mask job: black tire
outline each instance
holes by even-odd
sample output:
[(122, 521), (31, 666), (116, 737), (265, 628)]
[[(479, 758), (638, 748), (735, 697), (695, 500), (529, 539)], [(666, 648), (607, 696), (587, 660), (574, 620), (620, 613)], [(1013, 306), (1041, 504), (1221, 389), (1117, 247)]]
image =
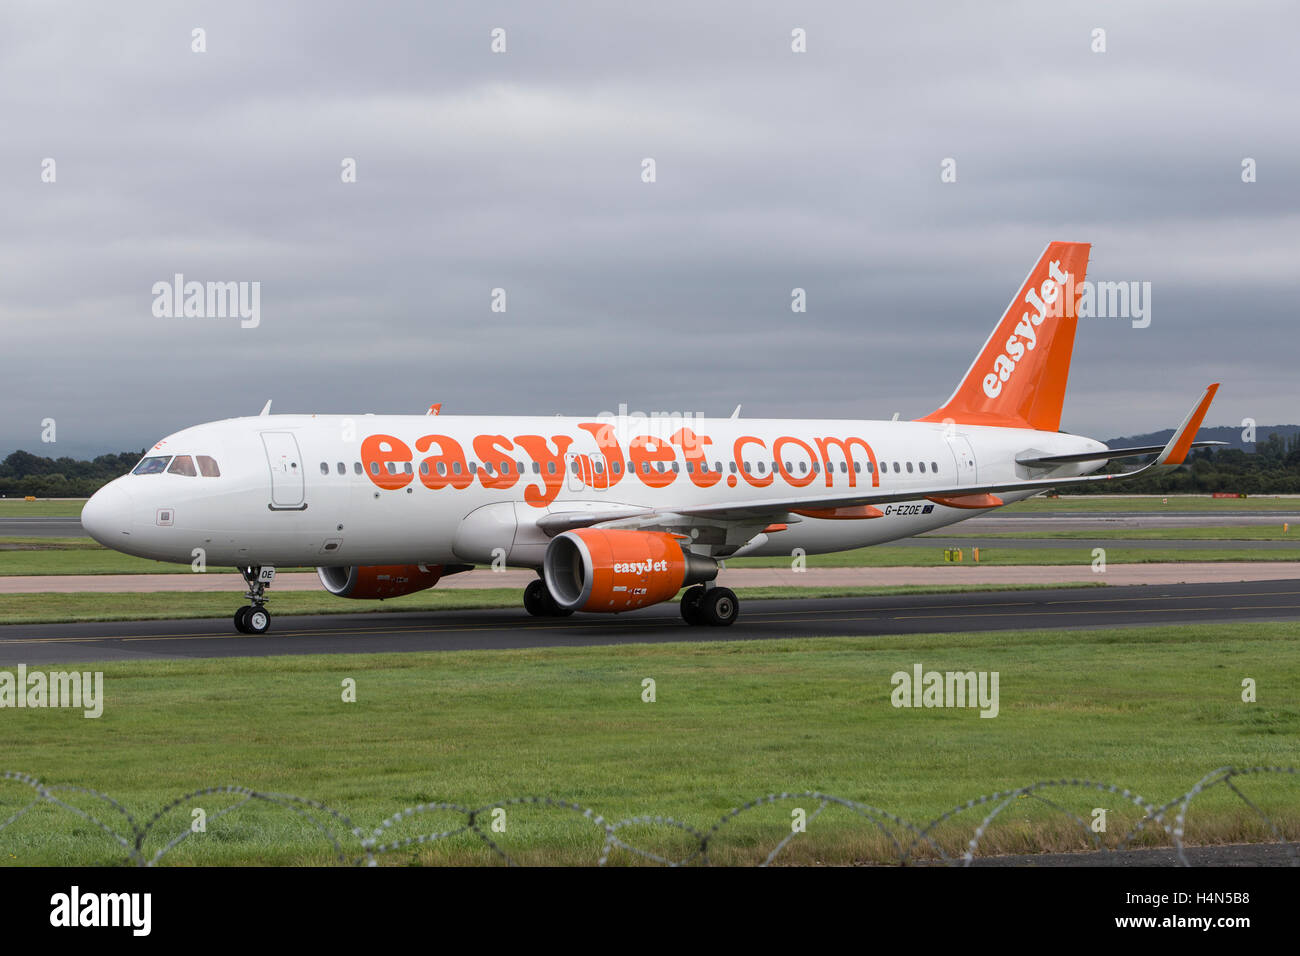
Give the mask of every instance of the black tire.
[(688, 625), (697, 626), (704, 624), (701, 607), (707, 590), (702, 586), (698, 585), (688, 589), (682, 596), (680, 604), (681, 616)]
[(244, 622), (247, 633), (259, 635), (265, 633), (269, 630), (271, 619), (268, 611), (264, 607), (250, 606), (246, 611)]
[[(525, 590), (524, 600), (525, 608), (529, 613), (545, 617), (567, 617), (574, 611), (561, 608), (554, 599), (543, 580), (539, 579), (530, 583)], [(530, 605), (530, 591), (534, 595), (533, 599), (535, 610)]]
[(550, 598), (543, 582), (539, 579), (531, 582), (525, 589), (523, 596), (524, 609), (532, 616), (548, 616), (547, 607)]
[(725, 627), (734, 623), (738, 615), (738, 600), (734, 592), (729, 589), (721, 587), (715, 587), (706, 591), (705, 595), (701, 604), (701, 612), (704, 623), (713, 626)]
[(250, 608), (245, 606), (240, 608), (235, 612), (234, 619), (234, 624), (237, 631), (245, 634), (249, 633), (246, 626), (245, 619), (246, 615)]

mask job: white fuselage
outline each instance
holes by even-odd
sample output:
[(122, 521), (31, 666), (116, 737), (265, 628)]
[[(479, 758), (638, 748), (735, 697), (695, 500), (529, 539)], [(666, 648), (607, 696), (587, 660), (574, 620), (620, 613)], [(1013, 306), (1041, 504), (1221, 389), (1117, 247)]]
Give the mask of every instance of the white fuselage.
[[(661, 514), (688, 507), (805, 497), (811, 502), (858, 489), (899, 491), (944, 483), (955, 486), (1086, 475), (1101, 462), (1032, 470), (1014, 461), (1030, 449), (1046, 456), (1093, 452), (1105, 447), (1091, 438), (1025, 429), (890, 421), (695, 419), (668, 423), (624, 418), (276, 415), (234, 419), (187, 428), (159, 442), (145, 458), (205, 457), (205, 475), (185, 467), (123, 476), (97, 493), (82, 515), (90, 535), (121, 552), (167, 561), (232, 566), (441, 564), (476, 563), (540, 568), (548, 537), (535, 524), (540, 516), (573, 511), (650, 508)], [(983, 513), (918, 500), (881, 506), (884, 516), (868, 520), (793, 519), (784, 530), (751, 531), (738, 554), (767, 555), (832, 552), (903, 538)], [(1028, 495), (1022, 492), (1003, 496), (1008, 503)]]

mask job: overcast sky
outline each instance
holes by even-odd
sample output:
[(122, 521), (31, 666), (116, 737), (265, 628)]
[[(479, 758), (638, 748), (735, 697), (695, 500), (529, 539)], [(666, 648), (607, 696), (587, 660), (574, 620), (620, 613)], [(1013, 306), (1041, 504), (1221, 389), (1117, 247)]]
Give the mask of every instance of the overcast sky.
[[(1092, 241), (1091, 279), (1152, 283), (1151, 326), (1138, 330), (1126, 319), (1081, 320), (1062, 428), (1103, 438), (1175, 426), (1208, 381), (1224, 382), (1207, 425), (1297, 422), (1300, 267), (1300, 74), (1294, 49), (1300, 11), (1288, 3), (676, 3), (54, 3), (8, 1), (0, 12), (0, 453), (19, 447), (55, 456), (142, 447), (187, 424), (257, 412), (269, 397), (277, 412), (423, 412), (585, 414), (628, 408), (756, 417), (915, 418), (946, 399), (1047, 241)], [(153, 283), (186, 280), (260, 282), (260, 326), (241, 329), (239, 319), (155, 317)], [(791, 313), (792, 288), (807, 289), (807, 313)], [(40, 444), (44, 418), (56, 419), (57, 444)], [(957, 182), (940, 182), (941, 162), (956, 159)], [(791, 52), (793, 29), (806, 29), (807, 53)], [(492, 289), (506, 290), (506, 313), (491, 312)], [(1245, 157), (1256, 160), (1258, 182), (1241, 182)], [(506, 53), (490, 50), (495, 27), (505, 29)], [(656, 182), (641, 181), (644, 158), (656, 160)], [(356, 183), (341, 181), (344, 159), (356, 160)], [(205, 30), (206, 52), (192, 52), (194, 28)], [(54, 159), (56, 182), (42, 182), (43, 160)], [(1096, 27), (1105, 29), (1106, 52), (1092, 52)]]

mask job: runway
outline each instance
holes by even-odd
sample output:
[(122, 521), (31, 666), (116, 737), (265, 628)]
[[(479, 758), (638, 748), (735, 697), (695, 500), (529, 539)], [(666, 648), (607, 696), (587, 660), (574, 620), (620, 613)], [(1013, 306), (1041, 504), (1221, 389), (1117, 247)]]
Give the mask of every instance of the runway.
[(685, 626), (674, 602), (616, 617), (581, 614), (559, 619), (530, 618), (523, 610), (379, 613), (275, 618), (271, 633), (258, 637), (237, 634), (227, 619), (0, 626), (0, 665), (253, 656), (468, 650), (658, 643), (679, 641), (758, 640), (820, 636), (885, 636), (936, 632), (1050, 628), (1068, 629), (1248, 621), (1300, 621), (1300, 580), (1164, 585), (856, 598), (743, 601), (739, 623), (725, 629)]

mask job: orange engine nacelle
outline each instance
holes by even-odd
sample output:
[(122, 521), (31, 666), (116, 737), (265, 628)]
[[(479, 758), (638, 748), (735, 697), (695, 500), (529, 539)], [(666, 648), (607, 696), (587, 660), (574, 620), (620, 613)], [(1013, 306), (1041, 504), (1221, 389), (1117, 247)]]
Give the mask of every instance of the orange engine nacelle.
[(324, 587), (333, 595), (345, 598), (362, 599), (384, 599), (397, 597), (433, 587), (443, 574), (443, 567), (439, 565), (394, 565), (381, 566), (317, 567), (318, 575)]
[(715, 579), (719, 568), (713, 559), (684, 552), (676, 536), (666, 533), (629, 530), (580, 529), (558, 534), (548, 545), (544, 560), (544, 576), (548, 591), (562, 609), (614, 613), (641, 608), (670, 599), (684, 586)]

